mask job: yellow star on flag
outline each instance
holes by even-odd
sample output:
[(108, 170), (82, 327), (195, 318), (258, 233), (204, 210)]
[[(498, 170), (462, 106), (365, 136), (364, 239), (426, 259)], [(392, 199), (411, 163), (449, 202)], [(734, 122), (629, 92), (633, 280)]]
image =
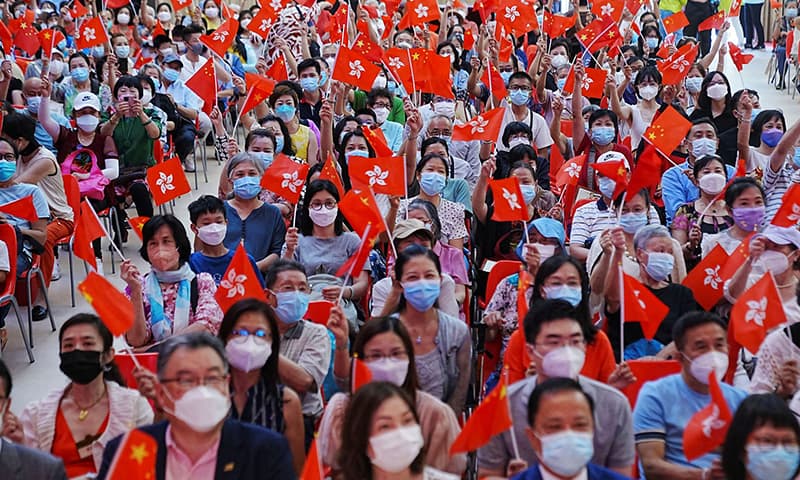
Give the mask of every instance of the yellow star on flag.
[(147, 446), (144, 444), (140, 444), (132, 446), (131, 451), (130, 458), (140, 464), (142, 464), (145, 458), (149, 456), (149, 454), (147, 450)]
[(420, 57), (421, 56), (417, 53), (413, 53), (415, 54), (412, 54), (412, 59), (414, 60), (418, 60)]
[(48, 40), (51, 38), (51, 33), (49, 31), (44, 33), (44, 38)]

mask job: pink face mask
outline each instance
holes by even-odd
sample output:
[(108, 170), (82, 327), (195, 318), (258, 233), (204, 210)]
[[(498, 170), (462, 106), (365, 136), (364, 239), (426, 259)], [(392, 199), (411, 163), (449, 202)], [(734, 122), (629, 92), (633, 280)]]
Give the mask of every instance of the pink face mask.
[(157, 270), (162, 271), (168, 271), (175, 268), (176, 264), (178, 263), (179, 255), (177, 248), (164, 247), (160, 247), (153, 253), (149, 254), (149, 260), (152, 267)]

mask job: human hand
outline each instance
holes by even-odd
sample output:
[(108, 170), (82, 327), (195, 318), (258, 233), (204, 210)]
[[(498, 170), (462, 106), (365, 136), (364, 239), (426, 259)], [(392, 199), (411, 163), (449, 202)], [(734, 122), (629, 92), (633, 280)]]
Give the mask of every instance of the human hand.
[(483, 178), (487, 179), (491, 178), (493, 174), (496, 169), (496, 163), (494, 157), (491, 157), (482, 163), (481, 167), (480, 176)]
[(156, 401), (157, 398), (156, 393), (156, 386), (158, 382), (156, 374), (142, 367), (135, 367), (133, 371), (133, 376), (137, 383), (137, 389), (141, 395), (150, 400)]
[(483, 316), (483, 322), (488, 329), (497, 329), (501, 327), (503, 322), (503, 318), (500, 312), (495, 311), (487, 313)]
[(293, 254), (297, 247), (299, 240), (299, 231), (297, 227), (289, 227), (286, 232), (285, 240), (286, 250), (288, 254)]
[(750, 254), (748, 259), (753, 262), (758, 260), (765, 250), (765, 245), (766, 239), (762, 236), (757, 236), (750, 241)]
[(336, 302), (339, 298), (341, 292), (344, 287), (336, 285), (330, 285), (332, 286), (327, 286), (322, 289), (322, 295), (323, 299), (333, 302)]
[(785, 398), (793, 396), (797, 390), (797, 380), (800, 375), (800, 368), (797, 360), (788, 360), (782, 364), (777, 373), (777, 378), (778, 384), (776, 390), (777, 394)]
[(132, 292), (141, 292), (141, 275), (137, 267), (133, 264), (131, 260), (129, 259), (123, 261), (120, 267), (120, 276), (126, 283)]
[(635, 376), (627, 363), (623, 361), (616, 368), (608, 378), (607, 384), (620, 390), (622, 390), (631, 384), (635, 383), (637, 380)]
[(528, 463), (521, 459), (513, 459), (510, 460), (506, 470), (506, 474), (508, 478), (510, 478), (527, 469), (528, 467)]
[(334, 305), (330, 311), (327, 327), (330, 330), (334, 337), (337, 345), (346, 345), (349, 339), (349, 325), (346, 317), (340, 305)]

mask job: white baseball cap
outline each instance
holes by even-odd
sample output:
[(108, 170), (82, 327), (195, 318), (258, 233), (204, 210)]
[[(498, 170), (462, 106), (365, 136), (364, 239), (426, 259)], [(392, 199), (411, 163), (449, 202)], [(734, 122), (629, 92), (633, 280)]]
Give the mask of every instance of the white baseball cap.
[(90, 92), (79, 92), (75, 98), (73, 106), (73, 110), (80, 110), (84, 108), (89, 107), (93, 108), (95, 111), (100, 112), (100, 102), (97, 96)]

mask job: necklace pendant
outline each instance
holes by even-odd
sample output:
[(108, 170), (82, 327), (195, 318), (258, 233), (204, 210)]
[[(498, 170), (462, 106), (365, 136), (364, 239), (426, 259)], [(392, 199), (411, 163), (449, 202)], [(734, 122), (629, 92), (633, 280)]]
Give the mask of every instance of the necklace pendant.
[(85, 409), (81, 409), (79, 412), (79, 416), (78, 417), (79, 421), (84, 421), (88, 416), (89, 411)]
[(420, 335), (418, 335), (415, 341), (418, 345), (422, 343), (422, 336)]

